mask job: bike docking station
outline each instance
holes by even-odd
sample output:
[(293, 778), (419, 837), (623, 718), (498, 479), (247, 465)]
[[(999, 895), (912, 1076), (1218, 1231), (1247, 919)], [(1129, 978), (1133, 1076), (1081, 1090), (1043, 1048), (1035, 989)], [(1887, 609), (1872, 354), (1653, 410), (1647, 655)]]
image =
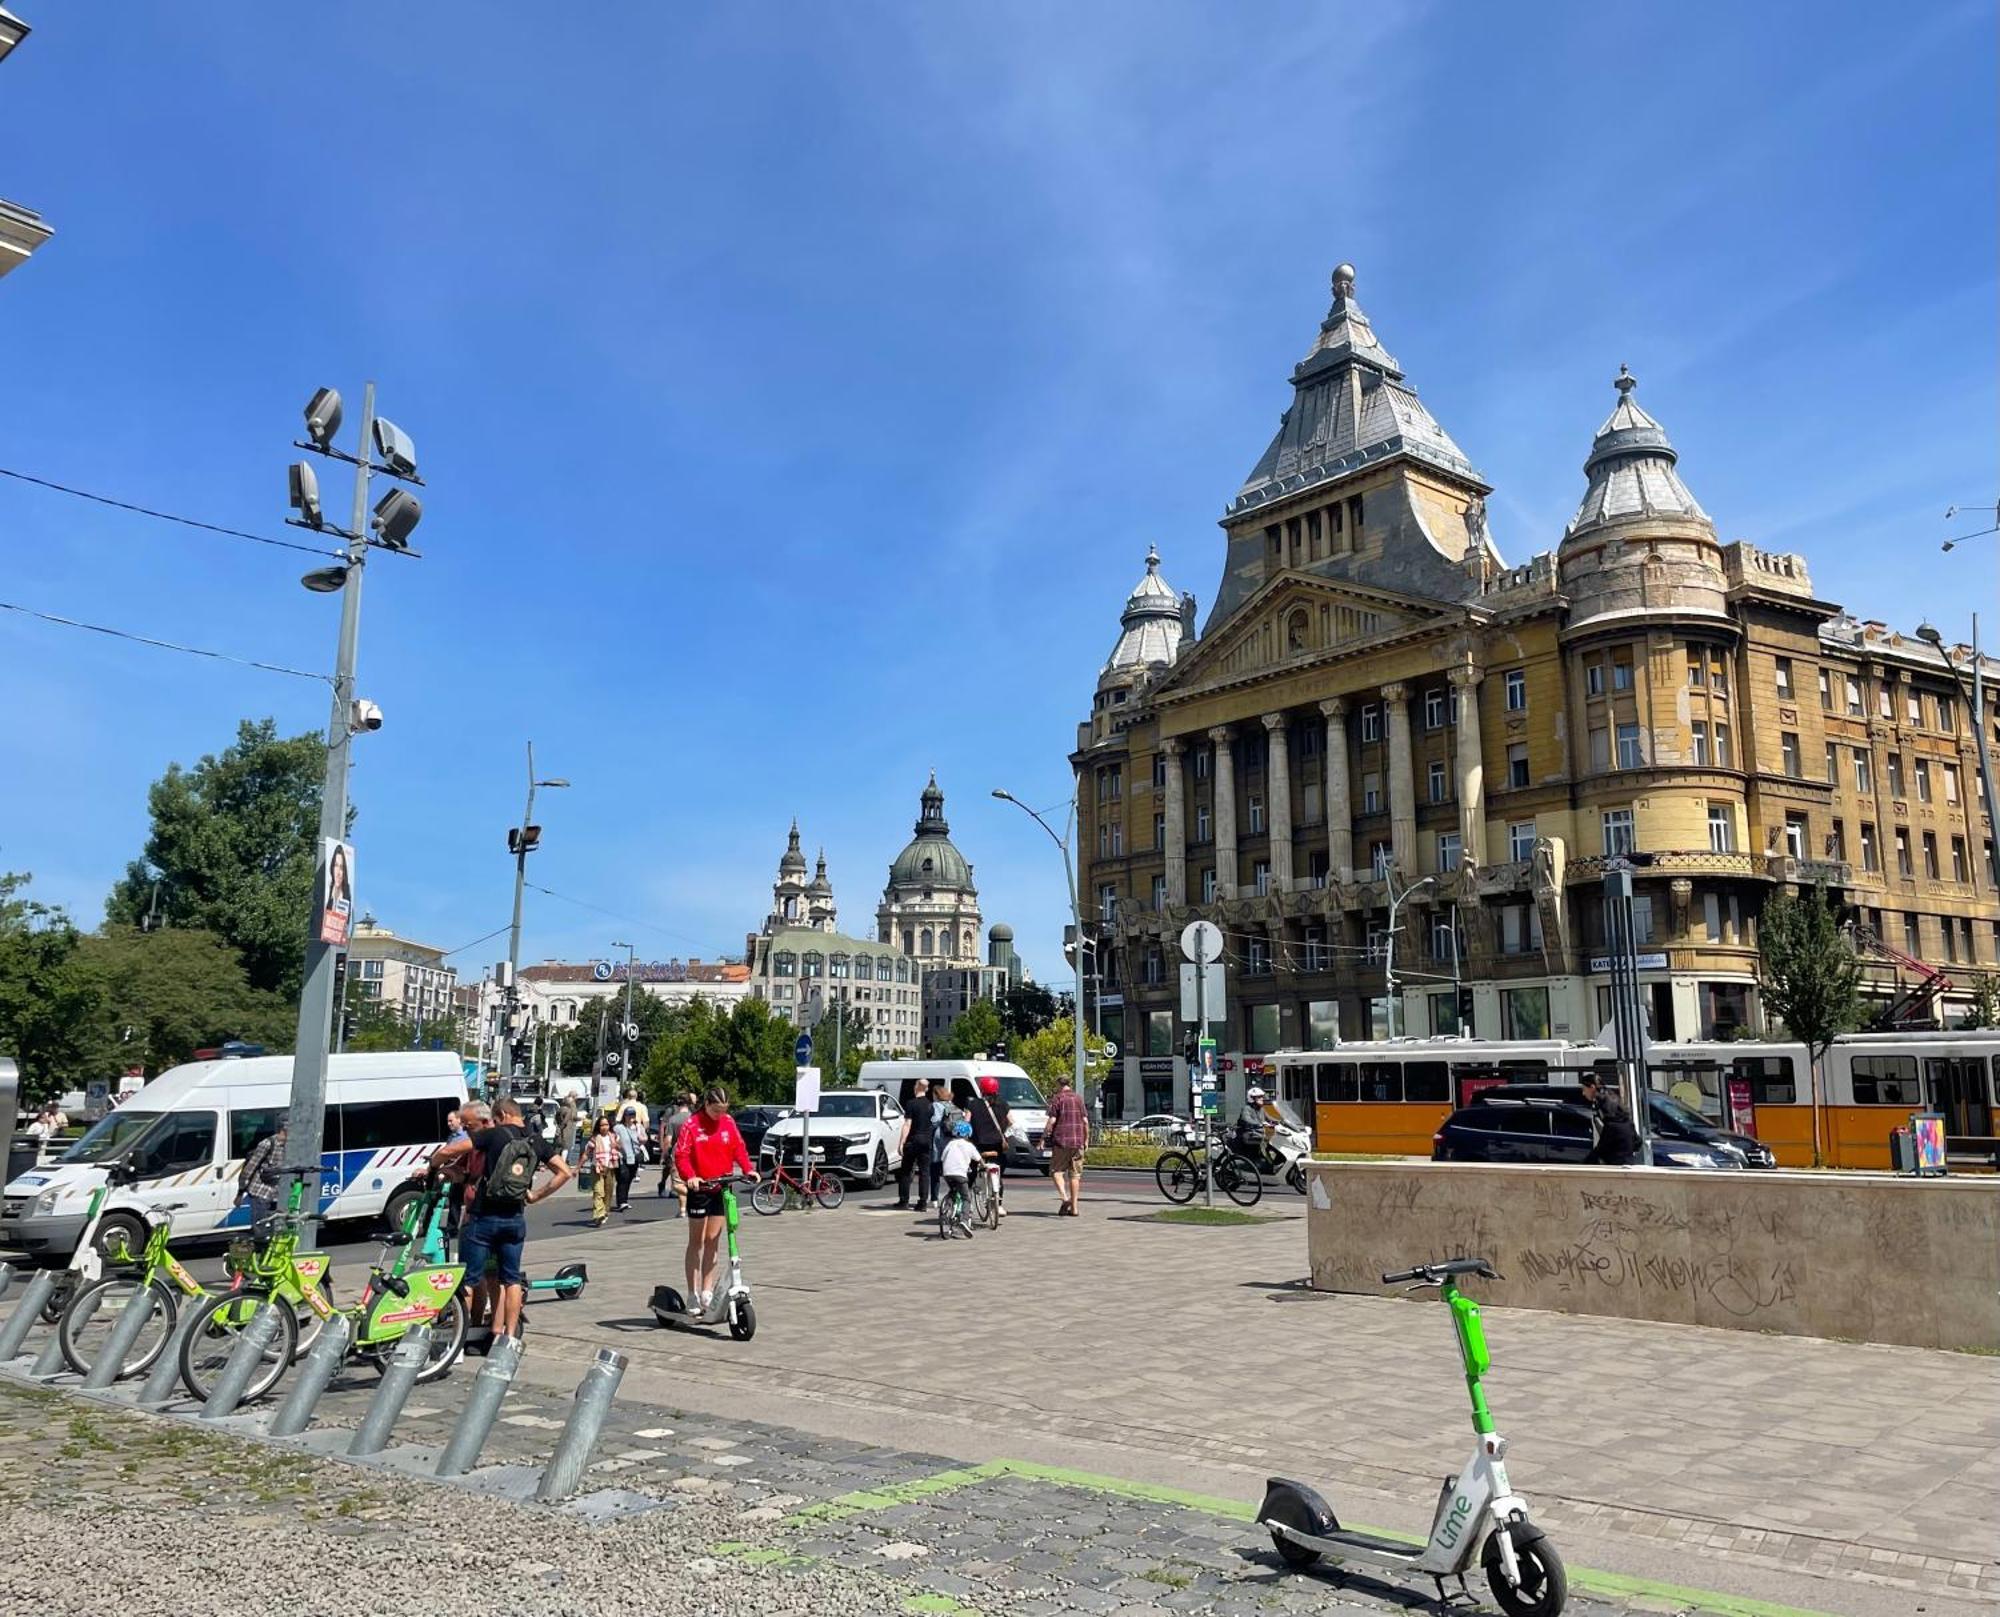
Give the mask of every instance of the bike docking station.
[[(356, 1425), (314, 1426), (315, 1412), (343, 1369), (353, 1368), (353, 1322), (337, 1312), (287, 1372), (274, 1409), (261, 1407), (244, 1393), (279, 1343), (276, 1310), (259, 1308), (241, 1328), (206, 1400), (193, 1399), (179, 1383), (180, 1347), (202, 1316), (200, 1309), (183, 1309), (170, 1336), (144, 1369), (118, 1375), (160, 1305), (151, 1287), (141, 1286), (122, 1304), (97, 1359), (79, 1376), (62, 1353), (59, 1320), (46, 1319), (59, 1271), (37, 1268), (17, 1291), (11, 1266), (0, 1266), (0, 1304), (14, 1302), (0, 1319), (0, 1377), (137, 1414), (186, 1421), (212, 1432), (431, 1483), (457, 1487), (520, 1505), (551, 1508), (593, 1526), (673, 1505), (674, 1501), (618, 1487), (579, 1492), (629, 1362), (622, 1353), (599, 1348), (579, 1381), (546, 1461), (479, 1463), (522, 1364), (521, 1338), (502, 1338), (484, 1358), (444, 1443), (396, 1441), (407, 1404), (433, 1346), (428, 1323), (411, 1328), (380, 1360), (381, 1378)], [(519, 1423), (555, 1427), (553, 1420), (517, 1415)], [(37, 1324), (47, 1324), (46, 1340), (30, 1342)]]

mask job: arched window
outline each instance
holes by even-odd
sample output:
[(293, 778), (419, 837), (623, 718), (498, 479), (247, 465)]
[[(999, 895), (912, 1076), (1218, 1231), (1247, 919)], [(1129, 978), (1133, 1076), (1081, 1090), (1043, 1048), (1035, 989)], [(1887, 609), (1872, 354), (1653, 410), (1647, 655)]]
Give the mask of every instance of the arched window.
[(973, 957), (974, 949), (974, 934), (968, 929), (962, 934), (961, 947), (962, 955), (967, 958)]
[(894, 978), (893, 961), (891, 956), (885, 955), (878, 958), (876, 964), (876, 970), (877, 980), (881, 982), (890, 982)]
[(824, 958), (818, 951), (808, 951), (803, 956), (803, 975), (811, 979), (823, 976)]
[(896, 964), (896, 980), (900, 983), (907, 983), (911, 980), (910, 975), (910, 962), (908, 956), (898, 957)]
[(834, 978), (845, 979), (850, 977), (850, 957), (844, 953), (833, 953), (829, 959), (830, 976)]
[(796, 896), (787, 896), (784, 901), (783, 912), (785, 918), (795, 920), (798, 916), (798, 900)]
[(915, 935), (913, 929), (905, 928), (902, 935), (904, 954), (915, 953)]
[(777, 951), (772, 958), (772, 970), (775, 977), (791, 977), (797, 974), (797, 957), (793, 951)]
[(933, 953), (934, 947), (934, 935), (932, 929), (927, 927), (921, 930), (920, 938), (921, 944), (920, 953), (927, 957)]

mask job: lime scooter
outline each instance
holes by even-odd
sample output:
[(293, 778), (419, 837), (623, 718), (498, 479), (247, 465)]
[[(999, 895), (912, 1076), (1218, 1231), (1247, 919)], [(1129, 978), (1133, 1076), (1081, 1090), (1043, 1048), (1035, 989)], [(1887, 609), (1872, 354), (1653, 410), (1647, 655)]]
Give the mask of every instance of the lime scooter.
[(1302, 1482), (1271, 1478), (1256, 1520), (1268, 1528), (1280, 1557), (1291, 1567), (1306, 1567), (1326, 1556), (1361, 1558), (1426, 1574), (1436, 1583), (1440, 1604), (1445, 1600), (1444, 1579), (1455, 1576), (1463, 1593), (1466, 1573), (1477, 1551), (1494, 1599), (1509, 1617), (1558, 1617), (1567, 1602), (1566, 1574), (1556, 1550), (1529, 1518), (1527, 1502), (1512, 1492), (1503, 1463), (1507, 1441), (1496, 1432), (1479, 1379), (1491, 1364), (1477, 1303), (1459, 1291), (1456, 1282), (1463, 1275), (1500, 1279), (1487, 1260), (1465, 1258), (1382, 1275), (1384, 1285), (1437, 1286), (1449, 1308), (1461, 1356), (1478, 1446), (1459, 1476), (1444, 1479), (1427, 1543), (1419, 1545), (1344, 1528), (1320, 1494)]
[(749, 1342), (756, 1330), (756, 1317), (749, 1288), (744, 1280), (738, 1243), (739, 1206), (735, 1193), (735, 1185), (755, 1183), (754, 1177), (738, 1173), (712, 1181), (721, 1191), (726, 1222), (728, 1271), (726, 1282), (714, 1285), (707, 1308), (699, 1314), (690, 1314), (683, 1296), (677, 1289), (666, 1285), (656, 1287), (649, 1302), (658, 1324), (680, 1327), (726, 1325), (733, 1339)]

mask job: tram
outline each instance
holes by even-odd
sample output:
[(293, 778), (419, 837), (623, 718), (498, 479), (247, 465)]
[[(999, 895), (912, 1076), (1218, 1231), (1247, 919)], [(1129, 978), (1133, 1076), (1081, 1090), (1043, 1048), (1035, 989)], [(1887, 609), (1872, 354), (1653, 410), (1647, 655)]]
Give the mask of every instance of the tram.
[[(1442, 1121), (1486, 1088), (1506, 1082), (1578, 1083), (1586, 1072), (1615, 1076), (1615, 1056), (1603, 1045), (1545, 1041), (1489, 1041), (1446, 1038), (1399, 1040), (1241, 1058), (1243, 1069), (1314, 1122), (1316, 1151), (1427, 1156)], [(1824, 1160), (1835, 1167), (1884, 1170), (1891, 1166), (1890, 1135), (1914, 1111), (1936, 1112), (1944, 1118), (1948, 1158), (1958, 1167), (2000, 1167), (1995, 1101), (2000, 1085), (2000, 1030), (1843, 1035), (1826, 1052), (1819, 1126)], [(1726, 1128), (1754, 1135), (1771, 1147), (1781, 1166), (1811, 1166), (1814, 1140), (1811, 1063), (1802, 1043), (1735, 1041), (1654, 1044), (1649, 1051), (1648, 1082)]]

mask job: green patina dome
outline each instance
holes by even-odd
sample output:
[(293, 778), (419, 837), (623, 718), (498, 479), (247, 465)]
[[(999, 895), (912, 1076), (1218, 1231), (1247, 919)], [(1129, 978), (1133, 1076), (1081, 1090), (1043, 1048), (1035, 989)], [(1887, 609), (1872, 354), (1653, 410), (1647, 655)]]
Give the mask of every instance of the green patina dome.
[(912, 839), (891, 864), (889, 880), (891, 888), (910, 887), (952, 888), (973, 891), (971, 868), (951, 840), (943, 811), (944, 799), (933, 774), (921, 797), (922, 808)]

